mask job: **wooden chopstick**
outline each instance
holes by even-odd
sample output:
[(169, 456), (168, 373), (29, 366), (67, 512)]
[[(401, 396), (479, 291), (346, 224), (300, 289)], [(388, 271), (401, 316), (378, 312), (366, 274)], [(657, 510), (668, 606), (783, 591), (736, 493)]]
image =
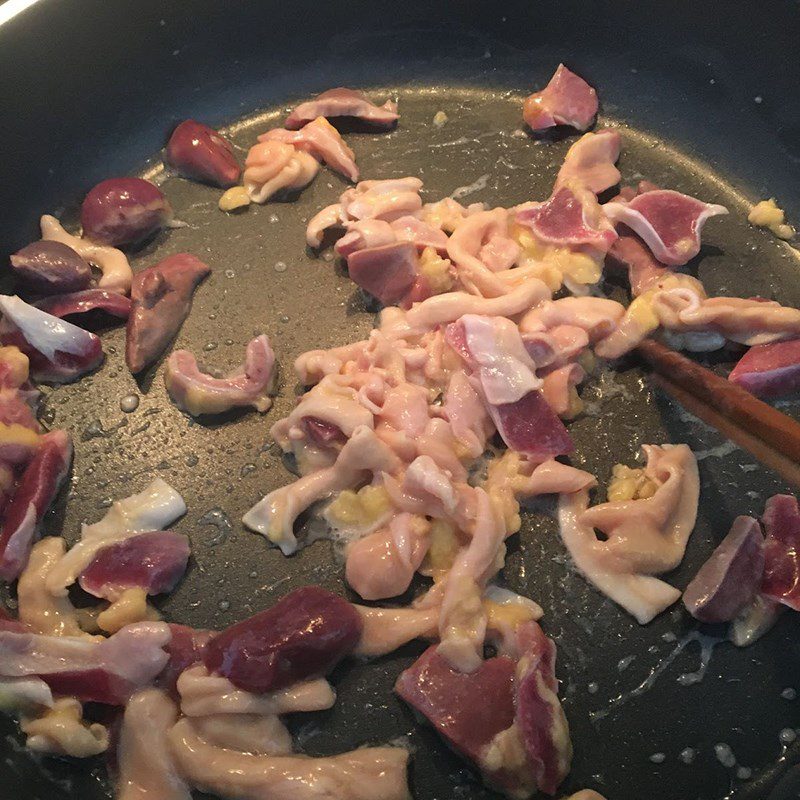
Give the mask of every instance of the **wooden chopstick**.
[(794, 485), (800, 487), (800, 424), (736, 385), (656, 341), (646, 340), (637, 347), (637, 352), (656, 373), (656, 382), (692, 413), (750, 452), (760, 461)]

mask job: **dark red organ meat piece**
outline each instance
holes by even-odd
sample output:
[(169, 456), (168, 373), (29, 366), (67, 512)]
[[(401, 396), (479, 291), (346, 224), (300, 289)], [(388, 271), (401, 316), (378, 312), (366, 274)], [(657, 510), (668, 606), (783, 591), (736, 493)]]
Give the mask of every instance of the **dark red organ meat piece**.
[(281, 599), (276, 605), (234, 625), (221, 632), (208, 643), (203, 661), (209, 671), (225, 676), (239, 688), (258, 693), (273, 691), (303, 680), (325, 675), (356, 646), (359, 640), (363, 625), (360, 615), (350, 603), (338, 596), (319, 587), (307, 586), (295, 590)]

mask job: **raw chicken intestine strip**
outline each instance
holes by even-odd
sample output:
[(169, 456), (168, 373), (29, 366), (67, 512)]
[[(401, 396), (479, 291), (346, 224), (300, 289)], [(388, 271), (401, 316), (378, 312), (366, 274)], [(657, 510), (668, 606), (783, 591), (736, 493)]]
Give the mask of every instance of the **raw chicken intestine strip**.
[(277, 716), (250, 714), (216, 714), (192, 718), (192, 725), (199, 736), (210, 744), (228, 750), (251, 753), (255, 755), (288, 755), (292, 753), (292, 738), (287, 728)]
[(625, 307), (613, 300), (597, 297), (568, 297), (557, 300), (543, 302), (524, 315), (518, 328), (523, 336), (530, 333), (548, 331), (557, 327), (566, 325), (579, 328), (586, 332), (591, 342), (595, 342), (614, 332), (625, 313)]
[(82, 570), (92, 561), (99, 550), (108, 545), (122, 540), (136, 533), (163, 529), (186, 512), (186, 506), (180, 494), (160, 478), (156, 478), (141, 492), (114, 503), (100, 522), (82, 526), (81, 539), (53, 566), (46, 579), (46, 585), (49, 592), (55, 596), (65, 596), (69, 586), (76, 581)]
[(227, 678), (209, 673), (203, 665), (196, 665), (184, 671), (178, 678), (177, 688), (181, 701), (181, 711), (185, 716), (198, 717), (221, 714), (273, 715), (323, 710), (331, 708), (336, 698), (334, 690), (327, 681), (321, 678), (298, 683), (286, 688), (265, 694), (256, 694), (236, 688)]
[(397, 179), (373, 180), (362, 181), (354, 187), (346, 190), (340, 197), (340, 203), (349, 219), (379, 219), (390, 221), (406, 215), (415, 213), (422, 208), (422, 202), (418, 194), (422, 187), (422, 181), (414, 176)]
[(355, 605), (361, 615), (364, 625), (361, 638), (354, 652), (355, 655), (370, 657), (385, 655), (392, 652), (404, 644), (416, 638), (432, 638), (437, 634), (440, 611), (438, 607), (421, 608), (380, 608)]
[(620, 153), (621, 137), (618, 131), (604, 130), (594, 133), (586, 133), (571, 146), (559, 171), (555, 184), (555, 189), (573, 180), (578, 181), (597, 194), (618, 183), (621, 176), (615, 165)]
[(517, 452), (509, 450), (500, 457), (491, 461), (488, 466), (486, 479), (482, 485), (503, 516), (508, 536), (517, 532), (521, 526), (520, 509), (520, 501), (544, 494), (570, 494), (595, 485), (595, 478), (591, 474), (551, 459), (542, 462), (528, 458)]
[(290, 449), (293, 441), (303, 437), (302, 421), (309, 417), (327, 422), (335, 426), (349, 439), (357, 428), (362, 427), (374, 428), (374, 413), (365, 406), (353, 380), (349, 376), (335, 375), (327, 375), (300, 399), (300, 401), (289, 416), (274, 424), (271, 430), (272, 437), (285, 451)]
[(342, 194), (338, 203), (325, 207), (308, 222), (306, 233), (306, 242), (311, 247), (319, 247), (326, 229), (343, 226), (348, 222), (371, 219), (391, 222), (405, 216), (416, 214), (423, 206), (418, 193), (422, 187), (422, 181), (414, 177), (395, 179), (362, 181)]
[(307, 226), (306, 233), (306, 242), (310, 248), (318, 248), (322, 243), (324, 234), (327, 229), (342, 226), (347, 222), (347, 217), (340, 203), (335, 203), (324, 208), (311, 218)]
[(504, 540), (507, 534), (503, 519), (487, 493), (481, 489), (476, 489), (476, 517), (471, 532), (471, 543), (460, 552), (447, 576), (442, 603), (439, 625), (441, 643), (438, 649), (440, 654), (456, 669), (462, 672), (472, 672), (479, 667), (483, 659), (482, 650), (486, 631), (487, 619), (481, 598), (484, 585), (503, 565), (505, 553)]
[(64, 596), (55, 596), (46, 589), (46, 581), (52, 569), (65, 556), (66, 544), (61, 537), (46, 537), (33, 546), (27, 566), (19, 578), (17, 593), (20, 620), (30, 626), (35, 633), (57, 636), (85, 636), (78, 623), (76, 611), (68, 597)]
[(192, 800), (189, 788), (177, 772), (168, 745), (167, 734), (179, 718), (178, 710), (173, 701), (165, 692), (155, 689), (145, 689), (133, 696), (125, 709), (118, 746), (118, 761), (119, 771), (116, 800), (149, 800), (154, 797), (160, 800)]
[(318, 117), (298, 131), (292, 131), (284, 129), (274, 129), (258, 136), (259, 142), (276, 141), (292, 145), (298, 150), (306, 152), (314, 157), (323, 161), (331, 167), (353, 181), (358, 181), (359, 172), (353, 152), (346, 144), (337, 130), (323, 117)]
[(584, 369), (578, 364), (573, 363), (556, 368), (544, 375), (542, 386), (542, 392), (549, 406), (563, 419), (569, 419), (575, 416), (580, 408), (574, 409), (572, 404), (576, 387), (583, 381), (586, 376)]
[(316, 118), (352, 117), (377, 128), (391, 128), (398, 118), (396, 101), (388, 100), (380, 107), (373, 103), (362, 92), (344, 87), (338, 87), (325, 91), (311, 100), (303, 102), (292, 111), (285, 121), (286, 127), (290, 129), (300, 128)]
[(701, 298), (691, 293), (680, 293), (676, 291), (660, 293), (654, 304), (654, 309), (661, 319), (666, 318), (667, 312), (664, 306), (669, 304), (677, 316), (677, 324), (667, 326), (671, 331), (707, 332), (716, 333), (731, 341), (752, 346), (800, 336), (800, 310), (782, 305), (774, 301), (728, 297)]
[(347, 232), (335, 245), (335, 251), (340, 255), (347, 257), (362, 249), (381, 247), (399, 242), (411, 242), (420, 250), (430, 246), (441, 253), (446, 251), (448, 237), (444, 232), (411, 215), (406, 215), (390, 222), (379, 219), (367, 219), (348, 221), (345, 225)]
[(460, 280), (471, 293), (487, 297), (497, 297), (508, 293), (508, 286), (481, 258), (482, 248), (493, 238), (508, 239), (508, 210), (500, 208), (489, 211), (480, 212), (472, 215), (461, 223), (451, 236), (447, 245), (447, 253), (455, 267)]
[(251, 201), (262, 204), (279, 191), (286, 190), (300, 190), (313, 180), (319, 169), (319, 164), (314, 157), (305, 152), (298, 150), (290, 144), (274, 141), (259, 142), (251, 148), (248, 154), (243, 175), (244, 186)]
[[(576, 565), (586, 579), (644, 624), (678, 599), (681, 592), (653, 576), (675, 568), (682, 559), (688, 538), (695, 524), (699, 494), (699, 479), (694, 455), (686, 445), (647, 445), (643, 449), (648, 459), (644, 474), (658, 486), (652, 497), (618, 502), (610, 502), (589, 508), (588, 489), (561, 496), (559, 516), (561, 536)], [(608, 538), (603, 541), (598, 539), (595, 528)]]
[(364, 600), (378, 600), (400, 595), (407, 590), (427, 551), (429, 524), (425, 519), (406, 512), (395, 515), (387, 527), (362, 537), (348, 546), (346, 556), (346, 581)]
[(473, 500), (471, 487), (465, 485), (466, 474), (462, 474), (462, 482), (455, 484), (449, 471), (444, 470), (428, 455), (416, 458), (404, 473), (398, 477), (383, 474), (383, 484), (394, 508), (404, 512), (439, 518), (454, 519), (459, 525), (468, 523), (473, 511)]
[(326, 350), (311, 350), (300, 355), (294, 362), (294, 369), (300, 381), (305, 385), (312, 385), (318, 382), (326, 375), (338, 373), (347, 362), (354, 360), (359, 356), (367, 345), (367, 341), (363, 341)]
[(367, 747), (337, 756), (318, 758), (298, 756), (274, 756), (245, 754), (213, 746), (200, 736), (189, 719), (182, 719), (169, 731), (169, 749), (183, 778), (195, 788), (224, 797), (234, 797), (238, 800), (275, 800), (290, 796), (295, 800), (407, 800), (406, 771), (408, 753), (405, 749), (388, 747)]
[(298, 515), (313, 503), (326, 498), (338, 491), (356, 486), (371, 472), (397, 472), (401, 463), (396, 455), (365, 425), (355, 429), (351, 437), (341, 450), (334, 465), (303, 477), (298, 480), (267, 495), (245, 514), (243, 521), (246, 526), (264, 535), (288, 555), (296, 550), (297, 542), (292, 527)]
[(407, 311), (392, 307), (382, 310), (380, 318), (380, 330), (391, 338), (402, 338), (406, 336), (423, 333), (441, 325), (453, 322), (466, 314), (512, 317), (529, 310), (543, 301), (551, 299), (551, 293), (547, 286), (540, 279), (532, 278), (502, 296), (486, 298), (464, 292), (451, 292), (435, 296), (414, 305)]
[(464, 371), (459, 369), (452, 374), (444, 399), (442, 410), (445, 417), (449, 422), (454, 435), (466, 455), (471, 458), (477, 458), (483, 452), (486, 441), (493, 431), (493, 427), (480, 396), (473, 387)]
[[(597, 342), (594, 352), (602, 358), (617, 358), (627, 353), (662, 325), (666, 328), (680, 324), (673, 302), (679, 297), (679, 304), (693, 303), (695, 298), (700, 302), (706, 298), (705, 290), (699, 280), (687, 275), (669, 275), (657, 284), (633, 300), (618, 323), (616, 329)], [(672, 293), (673, 303), (661, 301), (665, 293)]]
[(800, 336), (800, 310), (783, 306), (776, 302), (752, 298), (718, 297), (708, 298), (702, 284), (691, 276), (677, 274), (668, 276), (635, 299), (618, 322), (617, 329), (597, 343), (595, 352), (603, 358), (615, 358), (625, 354), (660, 327), (688, 349), (702, 351), (718, 349), (728, 340), (751, 346)]
[(127, 258), (123, 252), (113, 247), (94, 243), (89, 240), (74, 236), (68, 233), (57, 219), (50, 215), (43, 215), (40, 221), (42, 240), (57, 241), (70, 247), (84, 259), (93, 264), (102, 272), (102, 276), (98, 282), (98, 288), (127, 295), (130, 291), (133, 274)]

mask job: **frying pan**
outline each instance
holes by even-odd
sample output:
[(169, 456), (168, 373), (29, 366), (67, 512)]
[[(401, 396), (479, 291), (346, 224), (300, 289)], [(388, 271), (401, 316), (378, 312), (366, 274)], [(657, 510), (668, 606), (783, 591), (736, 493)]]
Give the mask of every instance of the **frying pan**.
[[(370, 89), (378, 99), (398, 95), (402, 120), (395, 134), (348, 136), (366, 178), (420, 175), (432, 200), (465, 186), (464, 199), (507, 205), (547, 194), (568, 142), (562, 136), (520, 137), (520, 98), (545, 82), (561, 59), (600, 89), (602, 125), (619, 125), (626, 143), (620, 169), (628, 182), (643, 177), (729, 206), (731, 215), (710, 224), (694, 268), (712, 294), (760, 295), (800, 306), (800, 262), (795, 251), (745, 223), (748, 202), (775, 195), (794, 221), (800, 219), (799, 9), (796, 2), (598, 2), (510, 0), (504, 3), (361, 0), (167, 3), (150, 0), (39, 0), (24, 11), (15, 0), (0, 6), (0, 101), (3, 134), (0, 155), (0, 258), (37, 237), (38, 214), (60, 210), (69, 222), (87, 188), (109, 176), (145, 172), (161, 180), (159, 152), (171, 127), (188, 116), (228, 128), (238, 147), (245, 148), (299, 99), (338, 84)], [(167, 176), (164, 189), (186, 227), (161, 235), (133, 255), (135, 269), (177, 251), (192, 251), (214, 267), (177, 342), (222, 370), (236, 365), (253, 333), (268, 332), (280, 357), (280, 394), (270, 415), (234, 414), (203, 424), (191, 422), (167, 401), (159, 363), (137, 383), (124, 369), (122, 329), (103, 333), (107, 361), (95, 375), (45, 392), (43, 420), (73, 432), (77, 449), (71, 484), (47, 520), (46, 529), (74, 541), (81, 522), (99, 519), (111, 499), (128, 495), (159, 474), (183, 493), (190, 511), (176, 528), (191, 536), (194, 556), (188, 576), (161, 607), (168, 619), (217, 629), (268, 605), (295, 586), (313, 582), (343, 592), (341, 564), (328, 541), (318, 541), (288, 560), (240, 525), (241, 514), (261, 495), (291, 478), (269, 438), (268, 425), (288, 411), (298, 390), (290, 365), (297, 352), (352, 340), (371, 328), (373, 311), (336, 264), (303, 249), (305, 219), (341, 193), (343, 181), (325, 169), (295, 203), (273, 203), (230, 217), (215, 209), (219, 191)], [(799, 682), (800, 632), (796, 615), (786, 614), (771, 633), (746, 651), (717, 643), (702, 682), (677, 678), (695, 672), (720, 631), (709, 628), (697, 642), (694, 625), (679, 606), (642, 628), (576, 576), (559, 541), (551, 506), (531, 507), (520, 534), (512, 539), (504, 580), (545, 607), (544, 626), (559, 646), (558, 676), (577, 754), (563, 792), (589, 786), (616, 800), (779, 800), (798, 796), (800, 748), (779, 741), (779, 731), (800, 727), (800, 700), (785, 699)], [(683, 563), (668, 579), (682, 588), (739, 514), (760, 514), (765, 498), (787, 486), (653, 390), (632, 362), (585, 390), (591, 412), (570, 426), (578, 448), (573, 463), (607, 480), (613, 462), (632, 463), (642, 442), (685, 441), (698, 453), (702, 487), (699, 521)], [(395, 678), (425, 647), (414, 644), (371, 664), (346, 663), (332, 675), (340, 699), (330, 712), (300, 716), (291, 723), (299, 745), (309, 754), (329, 754), (360, 745), (400, 739), (414, 749), (410, 782), (417, 800), (495, 797), (390, 693)], [(21, 800), (108, 796), (103, 762), (42, 761), (23, 750), (13, 724), (2, 721), (0, 794)], [(134, 391), (142, 400), (134, 414), (122, 413), (119, 400)], [(450, 118), (441, 130), (430, 123), (438, 109)], [(730, 746), (738, 766), (731, 765), (719, 743)], [(796, 415), (798, 404), (789, 400), (782, 409)]]

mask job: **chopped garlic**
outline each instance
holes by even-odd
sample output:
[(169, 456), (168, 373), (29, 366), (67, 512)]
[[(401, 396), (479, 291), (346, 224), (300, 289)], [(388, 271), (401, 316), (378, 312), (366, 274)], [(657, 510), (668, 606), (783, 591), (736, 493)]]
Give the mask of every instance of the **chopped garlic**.
[(484, 600), (483, 604), (487, 617), (487, 626), (494, 630), (500, 630), (504, 628), (514, 628), (523, 623), (537, 618), (534, 609), (521, 603), (500, 603), (490, 600)]
[(698, 294), (700, 298), (705, 298), (705, 291), (697, 279), (691, 276), (682, 274), (670, 274), (651, 288), (644, 292), (633, 300), (626, 311), (626, 320), (636, 320), (641, 330), (645, 335), (658, 329), (661, 323), (660, 319), (653, 309), (653, 300), (663, 291), (678, 288), (687, 288)]
[(222, 211), (229, 212), (248, 206), (251, 200), (246, 190), (243, 186), (234, 186), (226, 191), (220, 198), (218, 206)]
[(329, 504), (325, 512), (325, 518), (334, 528), (354, 528), (360, 530), (368, 530), (381, 522), (391, 511), (391, 504), (388, 494), (383, 486), (373, 486), (369, 485), (363, 487), (357, 492), (350, 490), (344, 490)]
[(419, 262), (420, 273), (425, 277), (431, 289), (434, 294), (439, 294), (447, 292), (451, 290), (453, 286), (453, 279), (451, 275), (451, 264), (450, 260), (441, 258), (435, 249), (431, 247), (426, 247), (423, 251), (420, 257)]
[(481, 757), (483, 768), (490, 773), (505, 770), (510, 774), (517, 776), (522, 786), (519, 790), (519, 796), (529, 797), (537, 791), (536, 781), (531, 769), (527, 753), (521, 738), (518, 726), (515, 724), (495, 735), (485, 749)]
[(487, 476), (484, 486), (493, 504), (503, 518), (508, 535), (518, 532), (521, 527), (520, 505), (516, 496), (516, 491), (521, 473), (522, 458), (518, 452), (506, 450), (500, 458), (495, 459), (490, 462), (487, 471)]
[(29, 376), (29, 358), (24, 354), (15, 346), (2, 346), (0, 349), (0, 363), (8, 367), (8, 374), (4, 379), (6, 384), (10, 387), (17, 388), (27, 381)]
[(437, 111), (433, 118), (433, 125), (440, 128), (446, 124), (448, 120), (448, 116), (444, 111), (440, 110), (441, 111)]
[(753, 207), (748, 216), (748, 221), (753, 225), (767, 228), (779, 238), (788, 240), (794, 237), (795, 231), (791, 226), (785, 223), (785, 212), (777, 206), (776, 199), (772, 198), (768, 200), (762, 200)]
[(88, 724), (82, 719), (82, 705), (75, 698), (62, 698), (58, 700), (38, 718), (23, 718), (20, 728), (28, 736), (26, 744), (29, 749), (39, 752), (82, 758), (98, 755), (107, 749), (109, 742), (109, 735), (106, 727), (98, 723)]
[(566, 278), (576, 285), (587, 286), (595, 284), (602, 278), (603, 258), (600, 253), (595, 254), (544, 244), (536, 238), (531, 230), (521, 225), (514, 225), (511, 231), (512, 238), (519, 244), (522, 250), (521, 266), (530, 266), (530, 262), (538, 265), (541, 271), (540, 277), (552, 291), (557, 291)]
[(0, 423), (0, 446), (19, 446), (26, 448), (34, 449), (38, 446), (39, 440), (39, 434), (29, 428), (17, 423), (5, 424), (7, 423)]
[(129, 624), (144, 621), (160, 621), (160, 616), (156, 610), (148, 605), (146, 589), (136, 587), (125, 590), (117, 601), (113, 603), (105, 610), (98, 615), (96, 619), (99, 628), (110, 633), (114, 633)]
[(442, 519), (436, 519), (431, 522), (429, 534), (430, 545), (425, 560), (422, 571), (433, 576), (435, 580), (443, 576), (452, 566), (459, 549), (459, 541), (454, 526)]
[(616, 502), (649, 498), (653, 496), (658, 488), (657, 484), (646, 475), (644, 468), (630, 468), (622, 464), (616, 464), (612, 469), (612, 478), (609, 484), (607, 493), (609, 501)]
[(652, 303), (653, 295), (648, 292), (634, 299), (627, 310), (627, 316), (635, 319), (639, 322), (642, 329), (649, 332), (655, 331), (660, 326), (660, 319), (654, 311), (652, 307)]

